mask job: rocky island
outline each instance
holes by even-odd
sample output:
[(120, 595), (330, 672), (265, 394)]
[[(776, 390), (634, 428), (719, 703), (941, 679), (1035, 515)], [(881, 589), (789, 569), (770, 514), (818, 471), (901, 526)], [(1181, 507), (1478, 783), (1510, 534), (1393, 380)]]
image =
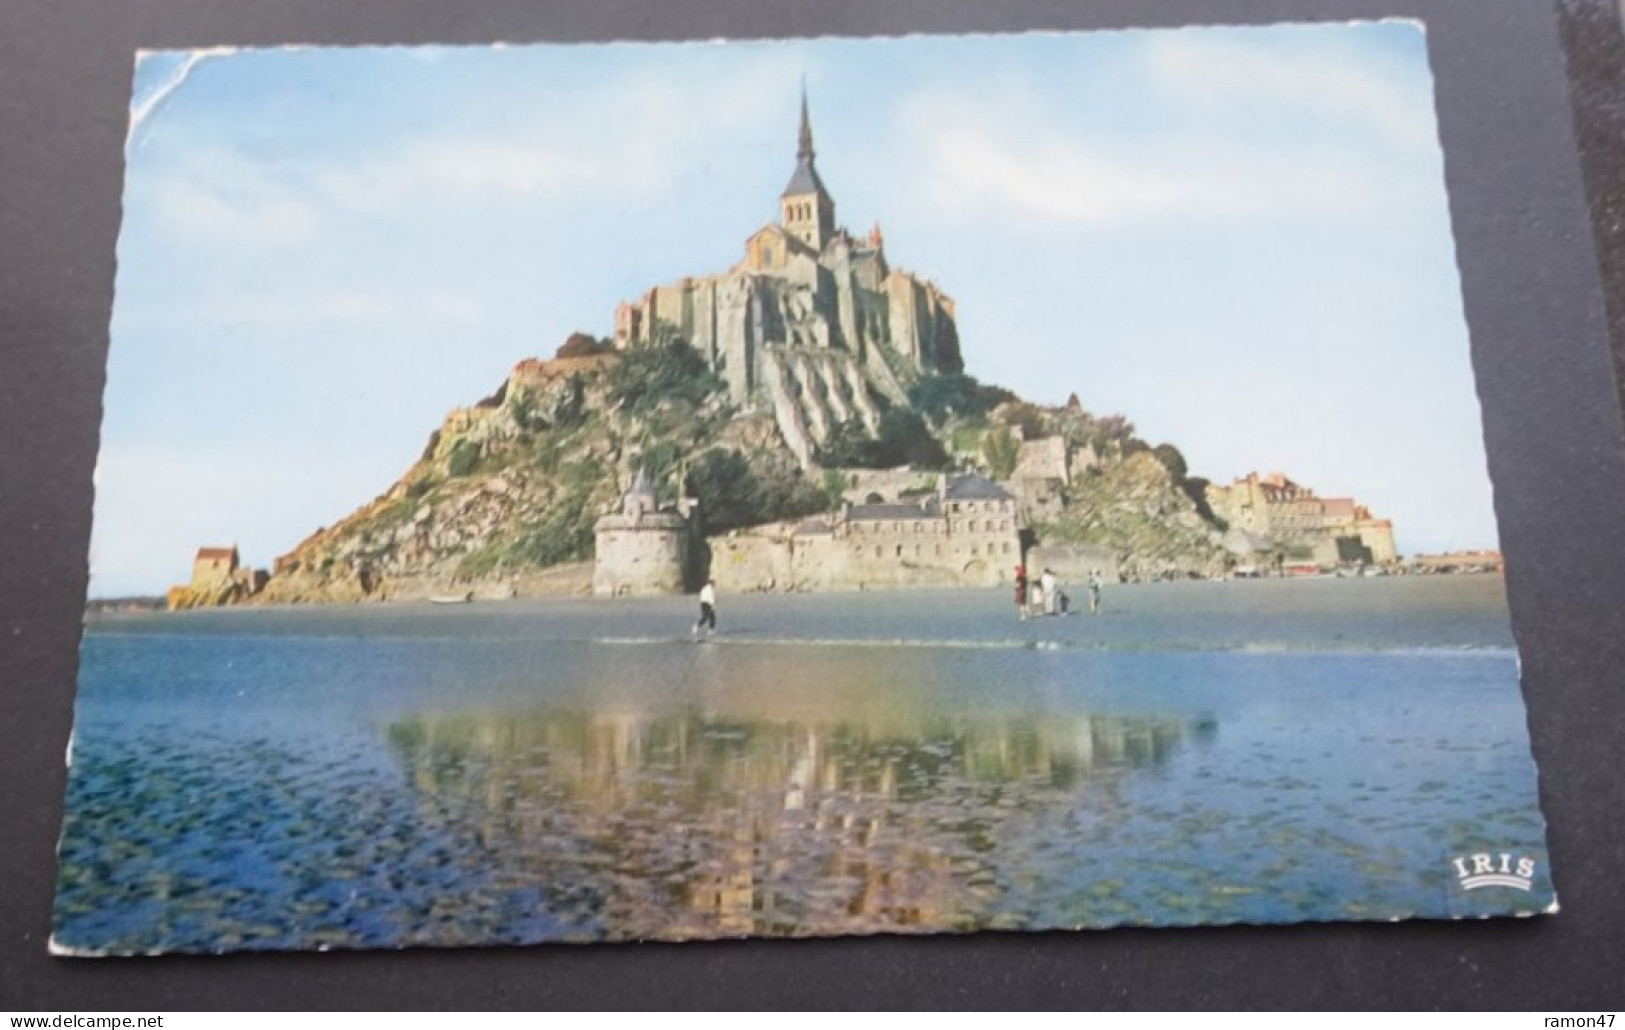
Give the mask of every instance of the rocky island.
[(816, 590), (997, 585), (1024, 561), (1077, 579), (1095, 572), (1112, 579), (1216, 577), (1240, 569), (1379, 564), (1395, 560), (1391, 526), (1346, 499), (1323, 499), (1278, 475), (1218, 488), (1189, 473), (1177, 446), (1142, 441), (1126, 418), (1091, 414), (1075, 395), (1061, 407), (1038, 406), (965, 373), (953, 300), (931, 282), (891, 264), (880, 225), (858, 236), (837, 224), (835, 203), (819, 174), (805, 97), (794, 166), (776, 217), (745, 238), (741, 261), (722, 273), (686, 277), (617, 306), (609, 337), (573, 333), (551, 358), (521, 360), (488, 397), (448, 414), (410, 470), (375, 499), (281, 555), (267, 575), (238, 568), (235, 547), (200, 550), (192, 582), (170, 591), (169, 607), (586, 593), (611, 596), (682, 591), (711, 576), (728, 590)]

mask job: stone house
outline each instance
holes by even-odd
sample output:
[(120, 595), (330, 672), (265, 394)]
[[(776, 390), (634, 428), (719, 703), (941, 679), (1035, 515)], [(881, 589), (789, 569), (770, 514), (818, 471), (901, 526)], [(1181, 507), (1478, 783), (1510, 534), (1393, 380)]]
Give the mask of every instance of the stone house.
[(200, 547), (195, 554), (191, 578), (187, 584), (170, 588), (167, 595), (167, 607), (172, 610), (229, 603), (257, 594), (268, 582), (269, 576), (265, 570), (246, 567), (241, 564), (238, 548), (234, 545), (230, 547)]

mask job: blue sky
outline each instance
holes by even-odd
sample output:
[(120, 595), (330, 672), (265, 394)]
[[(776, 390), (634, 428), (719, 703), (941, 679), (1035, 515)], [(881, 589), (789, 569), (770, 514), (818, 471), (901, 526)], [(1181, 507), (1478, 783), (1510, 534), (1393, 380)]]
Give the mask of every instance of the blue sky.
[(793, 165), (800, 83), (806, 77), (821, 170), (842, 222), (860, 233), (879, 220), (892, 263), (933, 279), (956, 299), (968, 371), (1046, 404), (1076, 392), (1091, 411), (1126, 414), (1150, 442), (1176, 442), (1195, 473), (1220, 481), (1278, 468), (1328, 495), (1352, 494), (1395, 522), (1402, 551), (1496, 545), (1421, 26), (1405, 22), (1102, 33), (734, 43), (507, 46), (488, 48), (305, 48), (144, 53), (136, 64), (92, 559), (93, 596), (158, 591), (185, 578), (196, 546), (236, 542), (260, 566), (382, 491), (411, 464), (446, 412), (488, 394), (519, 358), (550, 354), (572, 330), (608, 335), (615, 303), (685, 274), (721, 271), (738, 259), (744, 237), (769, 218)]

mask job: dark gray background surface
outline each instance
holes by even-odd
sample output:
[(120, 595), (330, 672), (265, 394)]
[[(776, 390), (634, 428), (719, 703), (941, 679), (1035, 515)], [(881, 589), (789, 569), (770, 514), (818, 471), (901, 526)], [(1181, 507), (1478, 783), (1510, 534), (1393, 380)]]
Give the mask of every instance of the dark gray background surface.
[[(101, 3), (11, 0), (0, 15), (0, 705), (0, 1009), (735, 1007), (1336, 1007), (1604, 1009), (1625, 1004), (1625, 720), (1620, 705), (1625, 639), (1625, 449), (1555, 11), (1546, 0), (1118, 0), (1079, 2), (766, 4), (745, 0), (579, 2), (360, 0), (341, 6), (315, 0), (125, 0)], [(693, 38), (1062, 29), (1414, 15), (1427, 21), (1450, 195), (1518, 640), (1562, 914), (1537, 920), (856, 939), (108, 960), (53, 960), (45, 952), (78, 641), (112, 288), (131, 59), (137, 47)]]

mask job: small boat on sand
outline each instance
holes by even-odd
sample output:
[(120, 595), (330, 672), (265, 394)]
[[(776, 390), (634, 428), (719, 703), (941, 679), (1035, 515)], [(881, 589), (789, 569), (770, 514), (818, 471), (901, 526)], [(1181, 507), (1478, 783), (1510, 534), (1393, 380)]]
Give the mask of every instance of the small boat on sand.
[(459, 595), (437, 595), (429, 597), (430, 603), (447, 605), (452, 604), (463, 604), (472, 602), (473, 598), (473, 591), (468, 591)]

